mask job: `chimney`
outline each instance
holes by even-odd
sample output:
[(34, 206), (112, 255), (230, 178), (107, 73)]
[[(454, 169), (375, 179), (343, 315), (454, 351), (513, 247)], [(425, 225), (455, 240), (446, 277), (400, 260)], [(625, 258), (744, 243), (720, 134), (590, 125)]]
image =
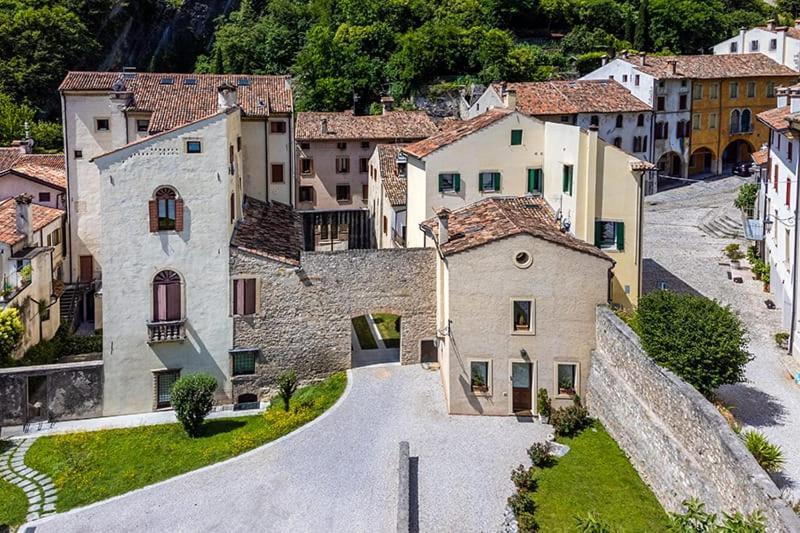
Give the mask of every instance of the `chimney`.
[(641, 66), (645, 66), (646, 64), (646, 52), (642, 51), (644, 52), (640, 52), (640, 62)]
[(321, 134), (326, 135), (328, 134), (328, 122), (327, 118), (323, 118), (321, 121), (320, 126), (320, 130)]
[(517, 93), (515, 89), (510, 89), (505, 92), (503, 100), (504, 100), (504, 107), (512, 110), (516, 110), (517, 104)]
[(671, 59), (667, 61), (667, 62), (669, 66), (669, 72), (673, 75), (677, 73), (677, 60), (675, 59)]
[(32, 195), (25, 193), (15, 196), (16, 206), (16, 230), (24, 236), (25, 241), (25, 246), (30, 246), (33, 241), (33, 230)]
[(606, 66), (609, 60), (609, 56), (606, 54), (605, 54), (601, 56), (601, 66)]
[(629, 55), (628, 50), (623, 50), (621, 53), (622, 58), (624, 59), (628, 59)]
[(226, 82), (222, 84), (218, 87), (218, 110), (221, 111), (233, 108), (237, 105), (236, 91), (236, 87)]
[(449, 238), (449, 231), (448, 227), (449, 223), (449, 216), (451, 211), (443, 206), (435, 211), (438, 221), (438, 237), (439, 245), (442, 245), (448, 242)]
[(392, 96), (383, 96), (380, 100), (382, 107), (382, 112), (384, 115), (389, 112), (393, 111), (394, 100)]
[(768, 19), (767, 22), (766, 29), (769, 31), (775, 31), (775, 19)]

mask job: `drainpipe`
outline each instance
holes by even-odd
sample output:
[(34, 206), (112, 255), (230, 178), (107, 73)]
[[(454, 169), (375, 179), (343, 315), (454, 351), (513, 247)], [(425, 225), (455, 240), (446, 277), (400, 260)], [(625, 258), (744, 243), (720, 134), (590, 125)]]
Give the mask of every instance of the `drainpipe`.
[(65, 209), (67, 216), (66, 218), (68, 227), (64, 237), (67, 241), (67, 249), (68, 277), (69, 283), (73, 282), (72, 244), (71, 234), (72, 219), (69, 185), (70, 180), (69, 163), (69, 138), (67, 134), (66, 105), (66, 100), (63, 92), (61, 92), (62, 116), (62, 133), (64, 144), (65, 172), (67, 176), (67, 188), (65, 194)]
[[(795, 191), (795, 206), (794, 213), (795, 223), (794, 244), (791, 279), (792, 279), (792, 309), (790, 329), (790, 337), (788, 351), (790, 357), (793, 353), (793, 348), (795, 339), (795, 335), (797, 315), (797, 302), (798, 294), (797, 271), (798, 235), (798, 231), (800, 231), (800, 217), (798, 217), (798, 207), (800, 207), (800, 191)], [(797, 171), (798, 165), (795, 161), (795, 176), (797, 176)], [(798, 184), (796, 180), (796, 190)], [(792, 139), (790, 142), (794, 142)]]

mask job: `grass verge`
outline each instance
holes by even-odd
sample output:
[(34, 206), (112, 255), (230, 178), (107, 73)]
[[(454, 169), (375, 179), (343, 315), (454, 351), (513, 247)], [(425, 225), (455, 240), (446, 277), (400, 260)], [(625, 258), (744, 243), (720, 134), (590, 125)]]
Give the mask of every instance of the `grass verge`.
[[(0, 531), (3, 525), (14, 526), (21, 525), (25, 520), (27, 512), (27, 499), (22, 489), (10, 484), (0, 477)], [(0, 441), (0, 454), (12, 445), (5, 441)]]
[(535, 515), (541, 531), (575, 531), (575, 516), (586, 517), (589, 512), (594, 512), (604, 521), (625, 532), (645, 531), (652, 532), (666, 531), (667, 515), (649, 488), (644, 483), (614, 440), (608, 434), (599, 422), (594, 422), (592, 426), (573, 438), (557, 439), (570, 447), (570, 451), (551, 468), (542, 469), (538, 478), (538, 488), (534, 499), (537, 505)]
[(383, 313), (374, 313), (372, 316), (386, 347), (389, 348), (397, 348), (400, 344), (400, 317), (396, 315)]
[(289, 412), (285, 412), (278, 401), (262, 415), (205, 421), (201, 436), (194, 439), (188, 437), (179, 424), (171, 424), (80, 433), (39, 438), (26, 454), (26, 464), (51, 476), (58, 490), (57, 512), (61, 512), (119, 495), (240, 454), (281, 437), (319, 416), (336, 402), (346, 387), (346, 375), (342, 371), (319, 383), (299, 389), (292, 399)]
[(360, 346), (362, 350), (377, 349), (377, 344), (371, 332), (366, 316), (360, 316), (352, 319), (353, 326), (355, 330)]

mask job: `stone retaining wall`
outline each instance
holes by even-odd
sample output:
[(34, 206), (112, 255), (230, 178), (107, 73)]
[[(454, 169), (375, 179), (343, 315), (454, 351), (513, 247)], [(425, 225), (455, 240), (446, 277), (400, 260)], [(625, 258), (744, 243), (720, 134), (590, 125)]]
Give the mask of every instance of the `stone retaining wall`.
[(351, 366), (351, 318), (369, 313), (386, 312), (401, 315), (401, 363), (407, 364), (420, 362), (420, 341), (435, 337), (436, 289), (435, 249), (409, 249), (353, 250), (329, 252), (306, 252), (302, 254), (300, 268), (232, 248), (231, 253), (231, 276), (256, 276), (259, 281), (259, 307), (255, 316), (234, 318), (234, 346), (238, 348), (256, 348), (260, 350), (255, 376), (234, 376), (232, 394), (235, 400), (240, 394), (253, 393), (261, 396), (273, 387), (279, 374), (284, 370), (294, 369), (302, 381), (320, 379)]
[(103, 390), (103, 361), (89, 361), (83, 362), (10, 368), (0, 369), (0, 425), (20, 425), (27, 422), (28, 377), (47, 376), (47, 404), (42, 407), (42, 415), (52, 421), (59, 420), (70, 420), (102, 416)]
[(741, 511), (747, 513), (760, 509), (767, 517), (769, 531), (793, 532), (800, 531), (800, 520), (783, 500), (777, 487), (761, 468), (713, 405), (688, 384), (669, 371), (655, 364), (644, 352), (635, 333), (604, 305), (597, 310), (596, 350), (593, 356), (586, 396), (587, 405), (592, 415), (599, 418), (629, 457), (641, 476), (668, 511), (679, 511), (683, 500), (694, 496), (705, 503), (708, 509), (715, 512)]

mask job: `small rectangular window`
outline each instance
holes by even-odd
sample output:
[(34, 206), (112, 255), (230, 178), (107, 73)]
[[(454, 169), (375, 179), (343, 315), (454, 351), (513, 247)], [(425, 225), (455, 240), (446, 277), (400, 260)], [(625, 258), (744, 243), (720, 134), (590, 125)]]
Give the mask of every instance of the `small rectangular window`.
[(459, 192), (460, 188), (460, 174), (456, 173), (439, 173), (439, 179), (438, 188), (439, 192)]
[(340, 150), (346, 150), (347, 148), (347, 143), (345, 142), (338, 142), (337, 144), (337, 148)]
[(738, 43), (736, 42), (731, 42), (730, 45), (730, 53), (737, 53), (738, 49)]
[(716, 129), (717, 125), (717, 114), (715, 113), (710, 113), (709, 116), (708, 121), (708, 125), (709, 129)]
[(38, 195), (39, 202), (41, 202), (46, 203), (51, 201), (51, 193), (49, 192), (40, 192)]
[(286, 121), (275, 121), (270, 123), (270, 133), (279, 134), (286, 133)]
[(738, 82), (733, 81), (735, 82), (730, 82), (729, 89), (729, 94), (730, 98), (735, 99), (733, 98), (738, 98)]
[(560, 121), (563, 123), (570, 123), (571, 121), (570, 116), (568, 115), (561, 115), (560, 117)]
[(369, 188), (368, 184), (362, 184), (362, 201), (366, 203), (368, 199), (369, 192)]
[(350, 170), (350, 161), (349, 157), (345, 156), (336, 156), (336, 173), (348, 173)]
[(557, 393), (558, 396), (574, 397), (577, 393), (578, 383), (578, 363), (556, 363)]
[(197, 154), (202, 153), (202, 145), (201, 141), (195, 140), (186, 141), (186, 153), (191, 154)]
[(659, 111), (663, 111), (665, 108), (665, 98), (664, 96), (660, 96), (658, 97), (657, 98), (657, 106), (656, 110)]
[(769, 49), (772, 50), (776, 50), (777, 48), (777, 39), (771, 39), (769, 45)]
[(350, 185), (348, 184), (340, 184), (336, 186), (336, 195), (337, 201), (342, 202), (348, 202), (351, 200)]
[(309, 202), (307, 203), (313, 202), (313, 191), (314, 193), (313, 187), (309, 186), (301, 186), (299, 189), (299, 202), (304, 203)]
[(478, 394), (488, 394), (490, 390), (490, 361), (470, 361), (470, 384), (472, 392)]
[(684, 110), (688, 109), (687, 99), (687, 95), (684, 94), (679, 96), (679, 110)]
[(766, 96), (770, 98), (775, 96), (775, 83), (771, 81), (768, 81), (766, 85)]
[(595, 245), (604, 250), (624, 250), (624, 222), (598, 220), (595, 223)]
[(718, 83), (714, 83), (709, 86), (709, 95), (710, 99), (718, 99), (719, 95), (719, 85)]
[(694, 82), (693, 87), (693, 100), (701, 100), (703, 97), (703, 87), (701, 83)]
[(541, 168), (531, 168), (526, 172), (528, 173), (527, 180), (527, 193), (534, 193), (543, 194), (543, 172)]
[(370, 143), (367, 141), (362, 141), (361, 144), (361, 148), (364, 149), (369, 149), (370, 147)]
[(149, 120), (145, 119), (137, 119), (136, 122), (136, 128), (137, 132), (143, 133), (147, 133), (149, 130)]
[(256, 314), (256, 278), (248, 278), (246, 279), (233, 279), (233, 311), (234, 315), (243, 316)]
[(701, 128), (701, 116), (699, 113), (695, 113), (694, 115), (693, 113), (692, 125), (692, 129), (695, 130), (700, 130)]
[(74, 153), (74, 158), (76, 159), (80, 159), (83, 157), (82, 152), (82, 150), (75, 150)]
[(284, 183), (284, 164), (271, 164), (271, 179), (272, 183)]
[(251, 375), (255, 374), (255, 366), (258, 352), (255, 350), (249, 350), (245, 351), (237, 351), (231, 353), (232, 361), (232, 376)]
[(754, 98), (756, 95), (756, 82), (752, 81), (751, 81), (747, 83), (747, 97), (750, 98)]
[(522, 130), (514, 129), (516, 130), (511, 130), (511, 144), (512, 146), (521, 145), (522, 143), (523, 132)]
[(308, 175), (313, 173), (313, 160), (310, 158), (300, 158), (301, 168), (301, 174)]
[(640, 75), (638, 74), (636, 74), (634, 80), (635, 78), (635, 86), (639, 86), (640, 84)]
[(622, 81), (626, 83), (628, 82), (628, 76), (627, 74), (623, 74), (622, 77)]
[(750, 51), (753, 52), (758, 52), (759, 50), (759, 41), (757, 40), (752, 40), (750, 44)]
[(788, 161), (792, 161), (793, 157), (793, 141), (789, 140), (787, 144), (787, 157)]
[(368, 171), (369, 159), (370, 158), (365, 158), (361, 157), (363, 158), (359, 158), (359, 172), (361, 173), (365, 173)]
[(479, 190), (483, 192), (499, 192), (500, 188), (500, 178), (501, 174), (498, 172), (479, 172)]
[(98, 132), (106, 132), (110, 130), (110, 123), (109, 119), (103, 118), (95, 119), (95, 130)]
[(567, 165), (563, 165), (562, 186), (562, 192), (572, 196), (573, 192), (573, 165)]
[(532, 300), (514, 300), (512, 303), (512, 316), (513, 332), (533, 332), (533, 323)]
[(160, 372), (156, 374), (156, 408), (161, 409), (170, 407), (171, 403), (171, 388), (178, 379), (180, 375), (180, 370), (171, 370), (169, 371)]

